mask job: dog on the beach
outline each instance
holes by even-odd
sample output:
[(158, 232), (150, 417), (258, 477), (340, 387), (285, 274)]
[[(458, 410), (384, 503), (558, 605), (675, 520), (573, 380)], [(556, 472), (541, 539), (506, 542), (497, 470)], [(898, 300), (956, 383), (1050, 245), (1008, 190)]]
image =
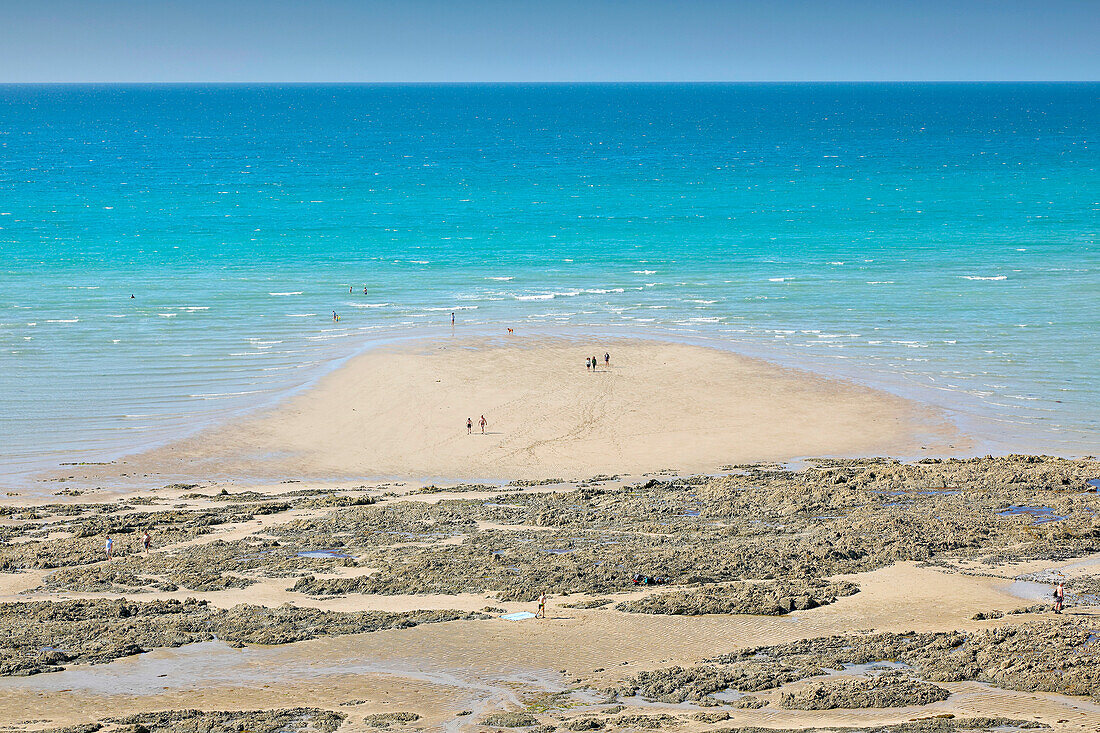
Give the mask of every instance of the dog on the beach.
[(507, 330), (509, 334), (513, 334), (514, 333), (514, 329), (512, 328), (507, 328)]

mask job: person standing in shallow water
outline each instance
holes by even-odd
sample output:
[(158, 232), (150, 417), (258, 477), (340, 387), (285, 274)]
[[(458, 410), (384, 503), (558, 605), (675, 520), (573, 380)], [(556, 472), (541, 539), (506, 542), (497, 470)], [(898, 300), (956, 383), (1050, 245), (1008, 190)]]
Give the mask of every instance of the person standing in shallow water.
[(1064, 586), (1062, 582), (1059, 582), (1056, 586), (1054, 593), (1054, 612), (1057, 614), (1061, 614), (1063, 608), (1064, 598)]

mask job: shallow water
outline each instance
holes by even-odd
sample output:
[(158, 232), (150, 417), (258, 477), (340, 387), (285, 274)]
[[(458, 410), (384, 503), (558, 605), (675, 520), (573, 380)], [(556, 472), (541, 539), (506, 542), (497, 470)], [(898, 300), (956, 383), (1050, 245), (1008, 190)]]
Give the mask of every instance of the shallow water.
[(68, 461), (99, 461), (185, 432), (294, 390), (363, 345), (408, 335), (449, 335), (452, 311), (459, 333), (551, 333), (570, 328), (704, 340), (925, 396), (990, 417), (1000, 430), (1051, 450), (1096, 451), (1100, 395), (1100, 253), (1097, 249), (1100, 149), (1095, 144), (1100, 107), (1097, 84), (869, 85), (328, 86), (0, 87), (0, 461), (3, 472)]

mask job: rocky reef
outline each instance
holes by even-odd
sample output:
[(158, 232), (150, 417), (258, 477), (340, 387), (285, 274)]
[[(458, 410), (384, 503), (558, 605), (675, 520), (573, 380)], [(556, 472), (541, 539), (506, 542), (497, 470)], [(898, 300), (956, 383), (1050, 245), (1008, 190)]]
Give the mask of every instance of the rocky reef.
[(146, 603), (99, 599), (93, 600), (49, 601), (0, 604), (0, 675), (22, 675), (58, 671), (67, 663), (100, 663), (161, 647), (172, 647), (216, 639), (232, 644), (280, 644), (326, 636), (371, 632), (394, 628), (405, 628), (424, 623), (487, 618), (484, 614), (453, 611), (416, 611), (392, 613), (379, 611), (337, 612), (287, 606), (272, 608), (242, 604), (229, 609), (218, 609), (201, 600), (166, 600)]
[[(639, 673), (608, 692), (623, 697), (639, 695), (647, 699), (673, 703), (688, 701), (716, 705), (715, 693), (727, 690), (754, 692), (774, 689), (791, 682), (823, 675), (829, 670), (841, 671), (851, 665), (900, 664), (915, 678), (930, 682), (981, 681), (1012, 690), (1054, 692), (1100, 699), (1100, 645), (1091, 619), (1061, 617), (986, 630), (866, 635), (855, 634), (804, 640), (782, 645), (751, 648), (711, 659), (693, 668), (673, 667)], [(876, 675), (858, 683), (866, 687), (863, 693), (838, 681), (820, 682), (813, 699), (836, 700), (834, 693), (843, 693), (854, 708), (875, 699), (871, 692), (874, 682), (883, 676)], [(929, 688), (905, 684), (903, 691), (933, 694)], [(895, 689), (902, 677), (885, 678)], [(804, 697), (791, 697), (795, 705)]]
[(784, 615), (797, 610), (806, 610), (833, 603), (839, 597), (852, 595), (858, 592), (858, 586), (851, 582), (828, 583), (821, 580), (813, 579), (799, 583), (781, 580), (708, 586), (698, 589), (661, 592), (636, 600), (617, 604), (615, 609), (627, 612), (672, 615), (741, 614), (768, 615)]

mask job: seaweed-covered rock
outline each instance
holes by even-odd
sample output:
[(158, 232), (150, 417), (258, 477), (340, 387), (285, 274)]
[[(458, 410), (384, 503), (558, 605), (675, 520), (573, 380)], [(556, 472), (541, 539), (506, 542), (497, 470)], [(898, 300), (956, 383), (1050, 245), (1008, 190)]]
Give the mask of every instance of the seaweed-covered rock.
[(214, 608), (204, 601), (189, 599), (143, 603), (123, 600), (96, 600), (44, 601), (0, 604), (0, 675), (21, 675), (55, 671), (68, 662), (105, 662), (158, 647), (172, 647), (217, 638), (229, 643), (279, 644), (325, 636), (370, 632), (452, 620), (488, 618), (483, 614), (444, 610), (397, 612), (337, 612), (287, 606), (272, 608), (242, 604), (229, 609)]
[(300, 708), (248, 711), (219, 711), (177, 710), (137, 714), (103, 721), (122, 726), (133, 726), (135, 733), (142, 731), (149, 733), (238, 733), (243, 730), (253, 733), (333, 733), (345, 722), (346, 716), (340, 713), (313, 708)]
[(481, 725), (512, 728), (533, 726), (538, 724), (538, 720), (529, 714), (517, 712), (496, 712), (488, 715), (480, 721)]
[(801, 582), (780, 580), (751, 583), (739, 583), (695, 589), (660, 592), (636, 600), (618, 604), (615, 609), (627, 612), (672, 615), (740, 614), (771, 615), (784, 615), (797, 610), (806, 610), (833, 603), (837, 598), (858, 593), (858, 585), (845, 581), (831, 584), (816, 578)]
[(839, 679), (810, 682), (796, 690), (780, 693), (779, 707), (801, 710), (826, 710), (840, 708), (882, 708), (924, 705), (948, 699), (950, 693), (945, 689), (930, 683), (921, 681), (899, 672), (889, 672), (865, 679)]

